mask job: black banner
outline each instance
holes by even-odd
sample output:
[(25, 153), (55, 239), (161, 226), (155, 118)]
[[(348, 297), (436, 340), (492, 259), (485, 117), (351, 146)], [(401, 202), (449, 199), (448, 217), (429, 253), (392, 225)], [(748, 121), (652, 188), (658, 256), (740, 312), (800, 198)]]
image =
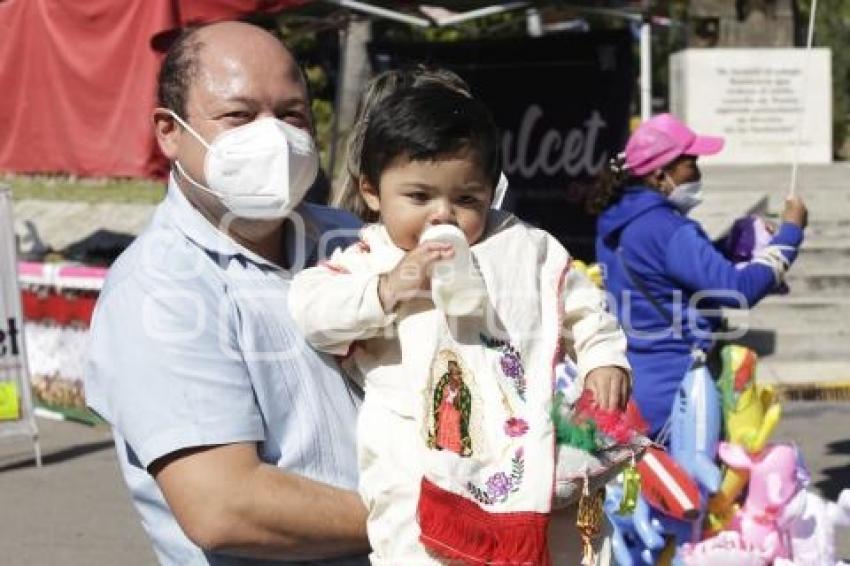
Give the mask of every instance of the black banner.
[(442, 43), (372, 42), (370, 53), (375, 72), (422, 62), (453, 69), (468, 82), (476, 95), (488, 105), (503, 133), (503, 164), (511, 185), (505, 207), (527, 221), (545, 229), (557, 237), (575, 257), (587, 260), (593, 259), (594, 218), (584, 212), (584, 203), (593, 181), (614, 153), (623, 148), (627, 134), (634, 80), (632, 38), (628, 31), (559, 34), (540, 38), (524, 38)]

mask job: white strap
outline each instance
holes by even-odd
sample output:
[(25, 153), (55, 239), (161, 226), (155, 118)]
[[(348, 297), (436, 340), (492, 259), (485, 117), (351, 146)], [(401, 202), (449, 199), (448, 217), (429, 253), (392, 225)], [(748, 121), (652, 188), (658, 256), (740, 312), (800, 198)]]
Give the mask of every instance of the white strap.
[(796, 250), (793, 246), (779, 245), (768, 245), (754, 256), (752, 262), (769, 267), (773, 271), (776, 285), (781, 284), (787, 271), (790, 267), (790, 262), (783, 252), (792, 251)]

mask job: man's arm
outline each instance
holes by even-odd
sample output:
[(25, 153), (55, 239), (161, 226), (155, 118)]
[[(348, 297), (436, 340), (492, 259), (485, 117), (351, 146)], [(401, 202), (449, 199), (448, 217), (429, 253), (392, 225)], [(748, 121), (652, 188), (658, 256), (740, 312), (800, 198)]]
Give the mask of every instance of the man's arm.
[(255, 443), (238, 443), (232, 444), (183, 450), (159, 459), (151, 465), (150, 469), (176, 519), (190, 540), (205, 550), (262, 558), (310, 559), (367, 554), (369, 549), (366, 532), (367, 511), (357, 493), (337, 488), (290, 473), (260, 461)]

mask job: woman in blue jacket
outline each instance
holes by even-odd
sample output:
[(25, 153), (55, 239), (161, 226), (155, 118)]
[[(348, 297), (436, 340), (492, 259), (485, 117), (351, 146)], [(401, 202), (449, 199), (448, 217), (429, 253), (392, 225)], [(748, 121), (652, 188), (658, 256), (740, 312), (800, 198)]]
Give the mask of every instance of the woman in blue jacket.
[(782, 221), (767, 248), (763, 250), (745, 268), (738, 268), (720, 253), (698, 224), (686, 216), (701, 200), (700, 172), (696, 164), (698, 156), (715, 154), (723, 148), (723, 138), (699, 136), (670, 114), (661, 114), (641, 124), (631, 136), (624, 152), (612, 164), (613, 174), (604, 179), (589, 205), (600, 213), (597, 224), (596, 254), (605, 271), (607, 289), (612, 297), (616, 313), (628, 336), (628, 356), (634, 374), (633, 395), (654, 437), (670, 417), (675, 392), (692, 363), (695, 349), (708, 354), (721, 321), (717, 313), (719, 307), (750, 308), (776, 288), (798, 252), (807, 218), (807, 210), (799, 197), (786, 200)]

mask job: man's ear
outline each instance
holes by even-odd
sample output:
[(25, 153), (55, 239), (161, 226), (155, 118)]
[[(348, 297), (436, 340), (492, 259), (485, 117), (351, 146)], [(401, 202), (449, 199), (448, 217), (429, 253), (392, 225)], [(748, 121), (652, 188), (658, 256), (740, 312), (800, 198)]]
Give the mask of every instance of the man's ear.
[(179, 137), (182, 133), (179, 125), (167, 109), (159, 107), (153, 111), (152, 117), (154, 128), (154, 132), (161, 151), (166, 158), (170, 160), (176, 159), (179, 145)]
[(365, 176), (361, 175), (358, 180), (358, 188), (363, 199), (369, 209), (373, 212), (378, 213), (380, 210), (380, 201), (378, 188), (368, 181)]

